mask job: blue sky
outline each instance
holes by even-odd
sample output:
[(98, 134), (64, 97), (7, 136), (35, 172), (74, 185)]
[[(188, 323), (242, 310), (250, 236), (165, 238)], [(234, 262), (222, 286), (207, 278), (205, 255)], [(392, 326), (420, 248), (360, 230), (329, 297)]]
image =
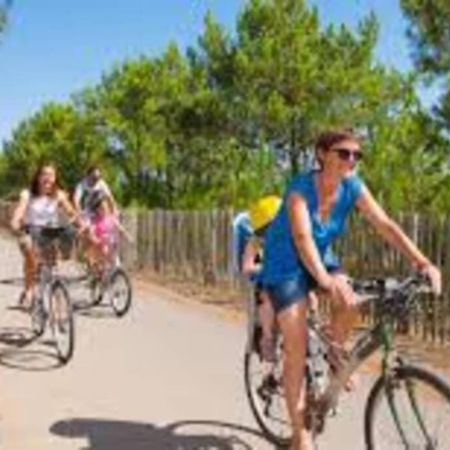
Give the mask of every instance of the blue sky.
[[(64, 100), (87, 85), (96, 83), (104, 72), (115, 63), (143, 53), (155, 55), (162, 51), (170, 40), (174, 40), (183, 48), (195, 42), (202, 29), (203, 17), (208, 8), (212, 10), (219, 21), (232, 31), (237, 13), (244, 6), (245, 0), (27, 0), (15, 0), (10, 25), (0, 45), (0, 141), (10, 135), (11, 131), (21, 120), (40, 108), (43, 103), (52, 100)], [(324, 23), (342, 22), (354, 25), (371, 9), (375, 11), (381, 22), (380, 40), (377, 51), (378, 58), (388, 64), (403, 70), (411, 69), (408, 44), (405, 37), (405, 23), (399, 5), (399, 0), (309, 0), (310, 4), (317, 4)], [(432, 97), (432, 93), (425, 96), (427, 101)]]

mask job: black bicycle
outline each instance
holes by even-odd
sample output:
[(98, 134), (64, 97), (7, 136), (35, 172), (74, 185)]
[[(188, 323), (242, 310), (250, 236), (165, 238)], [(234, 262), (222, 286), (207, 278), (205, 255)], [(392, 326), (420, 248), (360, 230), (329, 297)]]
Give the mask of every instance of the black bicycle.
[[(426, 369), (410, 364), (396, 348), (395, 343), (396, 326), (407, 318), (420, 304), (421, 293), (429, 290), (427, 282), (420, 276), (413, 275), (402, 280), (390, 278), (354, 282), (354, 288), (364, 302), (373, 302), (375, 322), (373, 326), (359, 335), (350, 351), (346, 352), (332, 341), (318, 314), (310, 314), (308, 318), (308, 345), (306, 371), (306, 425), (311, 431), (314, 438), (324, 430), (327, 419), (336, 412), (339, 396), (351, 374), (379, 348), (383, 352), (381, 371), (367, 398), (364, 421), (364, 436), (367, 450), (450, 450), (450, 387), (444, 380)], [(276, 356), (274, 363), (263, 362), (258, 346), (260, 330), (253, 305), (249, 317), (249, 336), (245, 354), (245, 386), (251, 409), (264, 435), (275, 444), (283, 447), (288, 446), (291, 440), (291, 431), (282, 389), (282, 338), (277, 335)]]

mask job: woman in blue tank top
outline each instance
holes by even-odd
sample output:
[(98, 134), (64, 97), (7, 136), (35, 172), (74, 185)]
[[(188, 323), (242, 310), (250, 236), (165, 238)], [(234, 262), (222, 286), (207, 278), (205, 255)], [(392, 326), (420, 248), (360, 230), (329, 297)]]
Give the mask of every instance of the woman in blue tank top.
[(345, 230), (346, 219), (355, 206), (382, 237), (405, 255), (414, 267), (428, 275), (435, 291), (440, 293), (441, 273), (421, 252), (379, 205), (361, 179), (355, 172), (355, 167), (363, 155), (359, 140), (351, 131), (326, 132), (320, 136), (316, 144), (316, 155), (321, 169), (298, 175), (293, 179), (284, 196), (282, 205), (266, 236), (264, 265), (262, 279), (265, 288), (268, 292), (275, 308), (284, 343), (284, 386), (287, 404), (293, 428), (292, 450), (304, 450), (308, 448), (309, 437), (304, 429), (302, 388), (303, 380), (299, 375), (304, 373), (306, 346), (306, 320), (307, 300), (313, 289), (318, 287), (326, 291), (333, 304), (332, 332), (339, 343), (343, 344), (349, 332), (354, 314), (354, 294), (331, 249), (331, 245)]

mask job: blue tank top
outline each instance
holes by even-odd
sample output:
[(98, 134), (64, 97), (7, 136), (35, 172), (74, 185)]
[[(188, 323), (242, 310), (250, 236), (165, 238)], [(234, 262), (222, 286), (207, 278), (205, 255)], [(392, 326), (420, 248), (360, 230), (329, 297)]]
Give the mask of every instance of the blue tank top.
[(291, 182), (284, 196), (282, 205), (278, 214), (268, 230), (265, 243), (265, 253), (262, 279), (265, 284), (272, 284), (299, 276), (307, 276), (308, 272), (301, 260), (292, 236), (287, 204), (290, 193), (299, 193), (306, 201), (311, 220), (313, 237), (323, 261), (326, 267), (338, 265), (338, 261), (332, 251), (331, 245), (345, 230), (346, 219), (354, 207), (357, 199), (362, 191), (363, 181), (355, 174), (343, 179), (338, 188), (337, 199), (327, 220), (323, 223), (318, 214), (318, 198), (316, 186), (316, 170), (296, 176)]

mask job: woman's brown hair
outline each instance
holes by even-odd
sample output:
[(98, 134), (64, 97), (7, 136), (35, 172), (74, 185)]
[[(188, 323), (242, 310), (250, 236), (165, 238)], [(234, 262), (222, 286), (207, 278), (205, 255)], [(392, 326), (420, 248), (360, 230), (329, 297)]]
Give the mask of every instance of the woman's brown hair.
[(60, 188), (60, 183), (57, 169), (55, 165), (51, 163), (46, 163), (40, 165), (35, 172), (32, 179), (30, 187), (30, 192), (32, 196), (39, 196), (39, 181), (43, 171), (47, 168), (52, 168), (55, 173), (55, 181), (51, 195), (55, 195)]
[(361, 139), (354, 133), (353, 129), (349, 128), (338, 130), (329, 130), (324, 132), (320, 134), (315, 143), (316, 158), (320, 166), (322, 166), (322, 162), (319, 156), (319, 151), (327, 151), (336, 144), (340, 142), (347, 141), (353, 141), (361, 145)]
[(342, 130), (331, 130), (321, 133), (316, 141), (315, 146), (316, 151), (321, 150), (327, 151), (334, 145), (337, 143), (348, 140), (360, 143), (360, 138), (356, 135), (352, 129), (344, 129)]

